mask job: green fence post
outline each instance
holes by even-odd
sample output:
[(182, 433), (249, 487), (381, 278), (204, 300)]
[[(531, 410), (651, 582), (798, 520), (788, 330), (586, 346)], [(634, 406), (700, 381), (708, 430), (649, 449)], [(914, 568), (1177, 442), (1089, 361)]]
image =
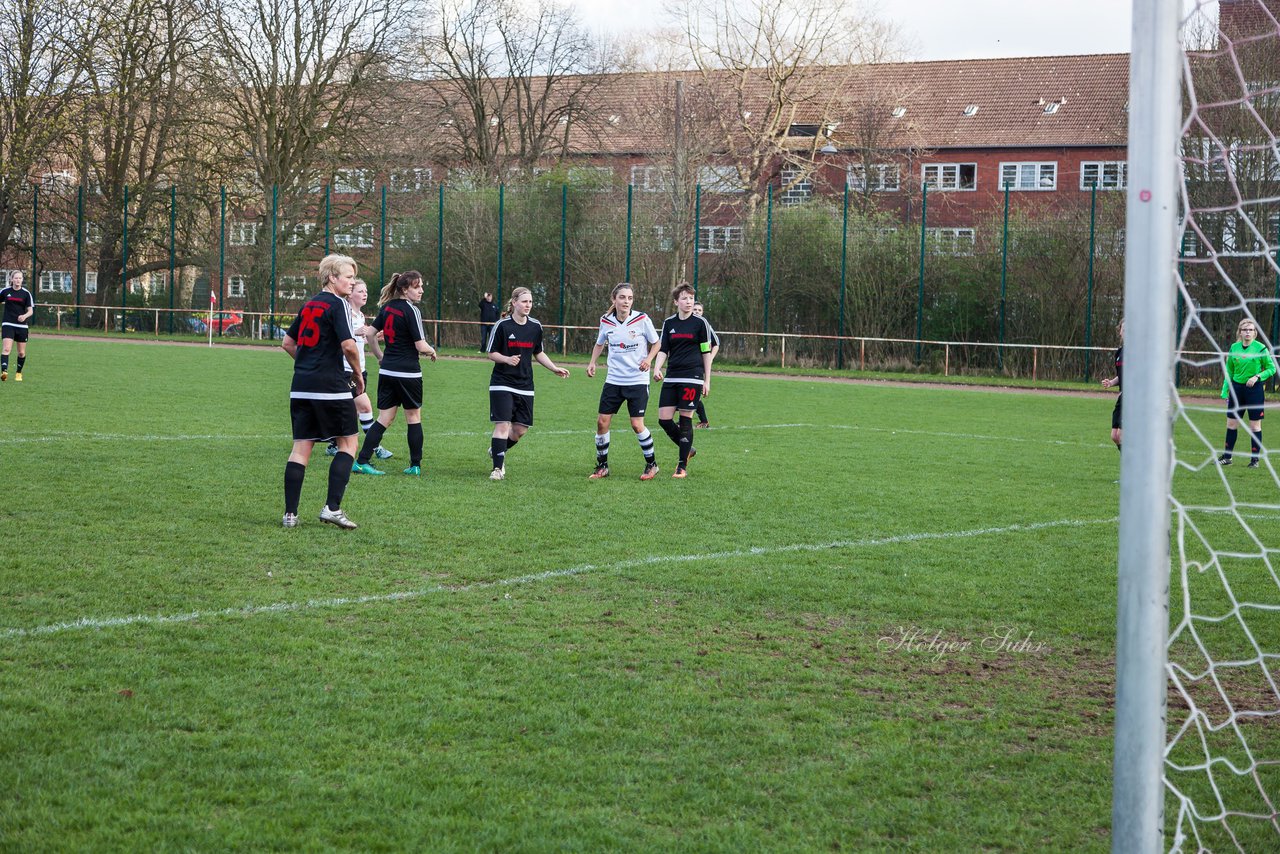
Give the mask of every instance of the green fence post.
[[(226, 294), (225, 281), (226, 211), (226, 188), (223, 184), (220, 188), (220, 219), (219, 242), (219, 310), (224, 310)], [(220, 338), (223, 334), (223, 324), (218, 324), (218, 334)]]
[(560, 233), (559, 282), (559, 325), (563, 328), (565, 321), (565, 295), (566, 273), (567, 223), (567, 184), (562, 184), (561, 226)]
[(381, 198), (380, 229), (379, 246), (380, 250), (379, 261), (379, 275), (378, 279), (379, 289), (386, 280), (385, 275), (385, 263), (386, 233), (387, 223), (386, 219), (387, 201), (387, 188), (385, 184), (381, 186)]
[(846, 271), (847, 265), (847, 236), (849, 189), (846, 181), (843, 194), (842, 219), (842, 236), (840, 274), (840, 289), (837, 333), (838, 337), (837, 348), (837, 369), (843, 369), (843, 351), (845, 328)]
[[(437, 248), (437, 306), (436, 317), (437, 321), (442, 320), (442, 307), (444, 272), (444, 207), (445, 186), (442, 181), (439, 185), (438, 201)], [(437, 344), (439, 338), (437, 334)]]
[(916, 330), (916, 347), (915, 359), (918, 364), (922, 357), (922, 329), (924, 298), (924, 284), (926, 249), (927, 225), (927, 182), (923, 182), (922, 187), (922, 199), (919, 262), (918, 303)]
[(326, 184), (324, 191), (324, 225), (325, 229), (324, 248), (324, 255), (330, 254), (331, 224), (331, 184)]
[(170, 310), (168, 320), (169, 334), (173, 335), (173, 309), (175, 308), (176, 270), (176, 187), (171, 185), (170, 228), (169, 239), (170, 243), (169, 262), (169, 306)]
[(631, 266), (633, 211), (633, 194), (634, 184), (628, 184), (627, 191), (626, 243), (624, 281), (629, 282), (632, 280), (630, 274)]
[(500, 183), (499, 190), (498, 224), (497, 237), (497, 288), (496, 299), (499, 305), (502, 301), (503, 275), (504, 214), (505, 185)]
[(125, 318), (127, 290), (128, 234), (128, 184), (123, 189), (122, 251), (121, 290), (121, 310), (120, 321), (122, 334), (126, 331)]
[(1010, 183), (1006, 182), (1004, 186), (1004, 198), (1002, 244), (1002, 262), (999, 307), (998, 358), (998, 369), (1003, 371), (1003, 348), (1005, 338), (1007, 279), (1008, 241), (1008, 227), (1009, 215)]
[(278, 207), (278, 185), (273, 185), (270, 237), (271, 242), (270, 281), (270, 318), (269, 323), (274, 326), (276, 294), (277, 246), (276, 236)]
[(78, 329), (81, 324), (81, 311), (80, 307), (84, 293), (83, 282), (85, 273), (83, 257), (86, 225), (84, 218), (84, 195), (85, 187), (82, 179), (78, 187), (77, 200), (76, 277), (77, 281), (75, 319), (75, 324)]
[(699, 286), (699, 259), (700, 251), (699, 247), (700, 229), (701, 229), (700, 220), (701, 184), (695, 185), (695, 208), (694, 231), (694, 266), (693, 285), (696, 299)]
[(763, 342), (762, 351), (767, 354), (769, 342), (768, 336), (771, 281), (771, 256), (773, 192), (771, 182), (767, 187), (767, 206), (765, 256), (763, 300), (763, 331), (765, 335)]
[(1085, 361), (1084, 382), (1090, 383), (1092, 355), (1092, 322), (1094, 278), (1094, 262), (1096, 238), (1096, 210), (1097, 184), (1094, 180), (1091, 184), (1091, 198), (1089, 244), (1089, 254), (1087, 272), (1087, 291), (1085, 329)]

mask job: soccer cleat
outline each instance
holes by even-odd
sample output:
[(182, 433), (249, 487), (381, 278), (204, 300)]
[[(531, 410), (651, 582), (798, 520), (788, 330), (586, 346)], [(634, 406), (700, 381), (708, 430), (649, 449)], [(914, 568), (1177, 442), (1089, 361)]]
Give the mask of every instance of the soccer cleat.
[(695, 428), (702, 429), (708, 429), (710, 426), (708, 421), (702, 421), (696, 424), (695, 423)]
[(653, 480), (659, 471), (658, 463), (654, 462), (647, 464), (644, 471), (640, 477), (640, 480), (644, 481)]
[(334, 525), (340, 528), (348, 530), (357, 528), (356, 524), (346, 517), (345, 513), (340, 509), (331, 510), (326, 504), (322, 509), (319, 515), (320, 520)]
[(1218, 465), (1223, 466), (1228, 466), (1232, 464), (1232, 458), (1230, 455), (1224, 454), (1217, 459)]
[(609, 476), (609, 467), (605, 464), (598, 464), (591, 475), (589, 475), (589, 479), (602, 479)]
[(495, 481), (500, 481), (504, 480), (505, 476), (504, 468), (496, 468), (491, 471), (490, 480)]
[(672, 474), (672, 478), (677, 479), (683, 479), (687, 477), (687, 469), (683, 466), (677, 466), (676, 471)]
[(8, 377), (8, 372), (8, 370), (0, 371), (0, 382), (7, 381)]
[(1251, 469), (1256, 469), (1260, 467), (1258, 459), (1251, 459), (1247, 467)]
[(329, 444), (326, 448), (325, 453), (329, 456), (336, 456), (338, 450), (336, 444)]
[(285, 528), (293, 528), (298, 526), (298, 517), (296, 513), (287, 513), (283, 515), (282, 526)]
[(688, 458), (688, 461), (691, 461), (695, 457), (697, 453), (697, 449), (694, 447), (690, 447)]
[(379, 445), (374, 451), (374, 455), (381, 460), (390, 459), (395, 455), (390, 451)]
[(355, 462), (352, 467), (352, 473), (378, 476), (386, 474), (385, 472), (377, 469), (370, 464), (366, 463)]
[(21, 371), (18, 371), (15, 376), (15, 382), (23, 382), (23, 375)]
[(416, 465), (412, 465), (404, 469), (403, 472), (405, 475), (416, 476), (420, 476), (421, 472), (420, 467)]

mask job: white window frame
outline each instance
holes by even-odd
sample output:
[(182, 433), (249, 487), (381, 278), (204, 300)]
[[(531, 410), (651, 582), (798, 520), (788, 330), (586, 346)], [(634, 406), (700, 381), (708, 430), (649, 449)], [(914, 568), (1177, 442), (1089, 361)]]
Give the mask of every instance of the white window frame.
[(1009, 161), (999, 163), (1000, 177), (999, 190), (1003, 191), (1007, 187), (1012, 192), (1028, 191), (1035, 192), (1056, 191), (1058, 167), (1057, 161)]
[(698, 168), (698, 182), (704, 193), (728, 195), (745, 193), (746, 187), (736, 167), (732, 165), (705, 165)]
[(286, 240), (287, 245), (292, 246), (299, 246), (309, 244), (316, 229), (315, 223), (296, 223), (288, 234)]
[(78, 180), (74, 173), (69, 170), (51, 170), (40, 173), (39, 178), (39, 186), (42, 191), (51, 191), (55, 192), (68, 190), (77, 186)]
[[(1123, 160), (1113, 161), (1082, 161), (1080, 165), (1080, 190), (1089, 192), (1092, 184), (1096, 180), (1098, 190), (1103, 191), (1123, 190), (1127, 189), (1127, 161)], [(1091, 178), (1089, 172), (1093, 173)]]
[(741, 226), (700, 226), (699, 231), (697, 251), (701, 252), (718, 254), (726, 251), (732, 246), (739, 246), (743, 244), (743, 232)]
[(386, 238), (387, 246), (399, 249), (416, 247), (423, 242), (421, 227), (416, 223), (386, 223)]
[(411, 167), (392, 170), (388, 177), (389, 184), (388, 188), (389, 192), (398, 193), (419, 192), (428, 188), (431, 182), (433, 174), (432, 167)]
[(256, 245), (260, 223), (255, 221), (239, 220), (233, 220), (228, 231), (228, 244), (232, 246), (247, 246)]
[(75, 240), (75, 229), (70, 223), (58, 222), (49, 222), (40, 225), (38, 235), (40, 244), (45, 245), (73, 244)]
[(335, 171), (332, 186), (332, 193), (342, 195), (362, 195), (371, 192), (373, 185), (373, 176), (371, 170), (365, 169), (341, 169)]
[(939, 227), (927, 229), (927, 233), (929, 248), (932, 254), (954, 256), (973, 256), (976, 242), (976, 230), (972, 228)]
[[(930, 190), (945, 192), (968, 192), (977, 190), (977, 164), (973, 162), (957, 162), (953, 163), (939, 163), (923, 164), (921, 173), (922, 183), (929, 185)], [(965, 185), (965, 172), (969, 172), (969, 186)]]
[[(780, 187), (782, 191), (779, 198), (779, 202), (784, 205), (792, 205), (803, 204), (811, 200), (813, 195), (813, 179), (811, 174), (805, 176), (803, 167), (795, 166), (784, 166), (780, 172)], [(791, 187), (787, 187), (788, 182), (794, 182)]]
[(642, 192), (662, 192), (668, 189), (669, 170), (664, 167), (651, 164), (638, 164), (631, 167), (630, 180), (631, 185)]
[(332, 239), (334, 247), (353, 248), (372, 248), (374, 244), (374, 228), (373, 223), (363, 223), (346, 226), (345, 230), (333, 232)]
[(84, 239), (85, 243), (93, 243), (100, 244), (103, 238), (103, 234), (101, 226), (93, 222), (85, 221), (84, 228)]
[(244, 298), (247, 294), (247, 280), (245, 276), (241, 275), (232, 275), (227, 278), (226, 296), (229, 298)]
[[(38, 293), (72, 293), (74, 280), (71, 271), (53, 270), (42, 270), (38, 284)], [(7, 273), (6, 275), (6, 287), (7, 285)]]
[(84, 286), (83, 290), (84, 294), (96, 294), (98, 290), (98, 272), (86, 270), (84, 276)]
[(846, 168), (846, 187), (854, 192), (898, 192), (900, 188), (900, 171), (898, 165), (894, 163), (875, 163), (870, 165), (871, 184), (868, 188), (867, 181), (867, 165), (862, 163), (849, 163)]
[(658, 251), (668, 252), (674, 250), (674, 240), (667, 234), (668, 226), (659, 224), (651, 226), (651, 233), (654, 241), (657, 247)]
[(304, 275), (279, 275), (277, 279), (277, 298), (287, 300), (305, 300), (309, 295), (309, 278)]

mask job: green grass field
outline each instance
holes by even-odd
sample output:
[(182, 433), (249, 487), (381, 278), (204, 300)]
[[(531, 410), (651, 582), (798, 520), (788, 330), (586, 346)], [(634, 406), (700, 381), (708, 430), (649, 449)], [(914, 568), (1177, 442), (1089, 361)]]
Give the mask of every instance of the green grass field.
[[(388, 433), (387, 478), (353, 477), (343, 507), (361, 528), (347, 533), (318, 522), (328, 458), (312, 459), (297, 530), (280, 528), (291, 362), (282, 352), (36, 339), (23, 383), (0, 386), (0, 850), (322, 850), (520, 851), (1105, 850), (1109, 844), (1118, 459), (1108, 440), (1110, 399), (717, 376), (688, 480), (673, 482), (674, 448), (651, 419), (663, 474), (641, 484), (642, 457), (622, 418), (613, 425), (612, 478), (589, 483), (599, 383), (571, 361), (568, 381), (538, 369), (537, 425), (509, 457), (507, 481), (488, 481), (487, 362), (451, 358), (426, 367), (425, 477), (407, 478), (403, 418)], [(1274, 501), (1274, 482), (1227, 471), (1242, 496)], [(1221, 485), (1213, 471), (1177, 475), (1203, 479), (1206, 497)]]

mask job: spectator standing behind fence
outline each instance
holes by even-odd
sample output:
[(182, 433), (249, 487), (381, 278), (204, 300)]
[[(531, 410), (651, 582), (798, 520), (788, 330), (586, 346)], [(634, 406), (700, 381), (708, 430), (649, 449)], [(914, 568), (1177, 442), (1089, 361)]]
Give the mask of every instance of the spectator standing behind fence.
[[(1102, 388), (1122, 388), (1124, 320), (1122, 319), (1117, 327), (1118, 334), (1121, 346), (1115, 351), (1114, 360), (1116, 376), (1101, 380)], [(1122, 440), (1122, 392), (1118, 394), (1113, 410), (1111, 424), (1111, 437), (1118, 451), (1121, 450)]]
[[(699, 420), (695, 427), (705, 429), (710, 427), (703, 398), (699, 397), (696, 404), (696, 412)], [(708, 321), (707, 326), (712, 340), (711, 357), (713, 362), (720, 348), (720, 341), (712, 325)], [(695, 302), (693, 312), (696, 317), (704, 317), (704, 306), (699, 302)]]
[(480, 352), (486, 352), (486, 346), (492, 326), (500, 317), (499, 309), (493, 299), (493, 294), (489, 292), (484, 292), (479, 304), (481, 326), (480, 347)]
[(1251, 458), (1248, 468), (1258, 468), (1261, 445), (1261, 425), (1264, 414), (1264, 382), (1276, 373), (1276, 366), (1268, 348), (1257, 339), (1257, 329), (1253, 320), (1245, 317), (1237, 326), (1238, 341), (1232, 344), (1225, 362), (1225, 377), (1220, 397), (1227, 399), (1227, 424), (1224, 453), (1217, 459), (1221, 466), (1232, 465), (1233, 448), (1237, 440), (1240, 413), (1247, 414), (1249, 423)]
[(24, 272), (15, 269), (9, 275), (8, 287), (0, 291), (0, 301), (3, 305), (2, 333), (3, 337), (3, 354), (0, 358), (0, 381), (7, 380), (9, 375), (9, 358), (12, 346), (16, 342), (18, 352), (15, 376), (15, 382), (22, 382), (28, 336), (28, 321), (34, 313), (34, 301), (30, 291), (24, 289)]
[(286, 465), (284, 483), (285, 503), (284, 528), (298, 526), (298, 508), (307, 465), (315, 443), (337, 436), (338, 452), (330, 465), (327, 500), (318, 518), (346, 530), (358, 527), (339, 509), (350, 477), (357, 441), (358, 427), (356, 405), (343, 368), (343, 360), (350, 366), (356, 397), (365, 390), (357, 348), (352, 331), (348, 301), (357, 273), (355, 261), (346, 255), (328, 255), (318, 265), (322, 290), (303, 305), (280, 345), (295, 362), (290, 394), (293, 446)]

